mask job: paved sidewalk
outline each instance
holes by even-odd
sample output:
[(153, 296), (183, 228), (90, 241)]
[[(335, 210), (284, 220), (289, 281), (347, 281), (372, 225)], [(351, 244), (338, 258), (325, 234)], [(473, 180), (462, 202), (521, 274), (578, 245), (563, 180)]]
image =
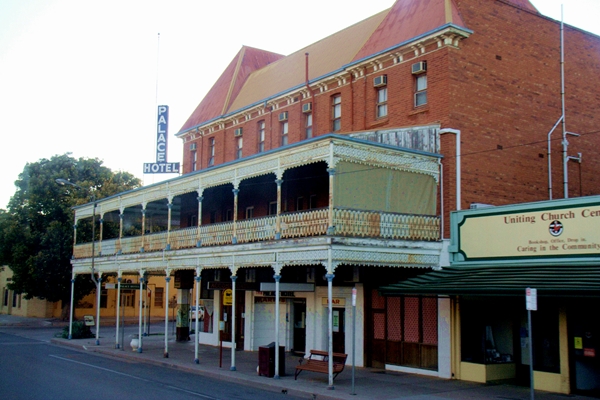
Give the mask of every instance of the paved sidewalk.
[[(176, 342), (170, 331), (168, 339), (169, 358), (164, 358), (164, 334), (158, 332), (164, 331), (164, 323), (152, 324), (151, 335), (143, 338), (143, 352), (132, 351), (129, 342), (137, 330), (137, 326), (128, 325), (125, 330), (125, 348), (115, 349), (115, 331), (108, 326), (101, 326), (100, 345), (95, 345), (95, 338), (71, 340), (56, 338), (51, 339), (52, 343), (85, 351), (94, 352), (131, 361), (143, 362), (187, 371), (235, 383), (258, 387), (278, 393), (285, 393), (309, 399), (350, 399), (354, 400), (373, 399), (435, 400), (446, 399), (498, 399), (525, 400), (530, 399), (529, 388), (505, 384), (482, 384), (410, 374), (393, 372), (370, 368), (355, 368), (354, 394), (352, 394), (352, 367), (348, 364), (345, 369), (334, 381), (334, 390), (328, 389), (328, 375), (304, 371), (294, 381), (294, 368), (300, 357), (285, 353), (285, 374), (277, 379), (257, 375), (258, 352), (235, 351), (235, 371), (231, 371), (231, 350), (223, 347), (221, 355), (218, 347), (199, 345), (199, 364), (194, 363), (195, 355), (194, 334), (189, 342)], [(58, 321), (22, 318), (0, 315), (0, 327), (12, 326), (16, 327), (31, 326), (57, 326), (57, 332), (61, 330)], [(567, 397), (576, 400), (591, 399), (587, 397), (558, 394), (536, 391), (535, 400), (563, 400)]]

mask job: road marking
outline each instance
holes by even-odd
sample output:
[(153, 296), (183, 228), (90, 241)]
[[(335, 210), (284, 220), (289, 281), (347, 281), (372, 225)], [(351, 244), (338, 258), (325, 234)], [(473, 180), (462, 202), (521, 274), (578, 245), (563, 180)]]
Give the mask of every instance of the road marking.
[(105, 368), (90, 364), (81, 362), (58, 356), (54, 355), (48, 355), (51, 357), (62, 360), (90, 367), (120, 375), (136, 379), (147, 382), (151, 382), (152, 381), (142, 378), (132, 375)]
[(213, 397), (204, 395), (199, 393), (187, 390), (173, 386), (166, 386), (166, 387), (177, 390), (203, 398), (208, 399), (214, 400), (218, 400), (218, 398)]
[[(101, 367), (95, 365), (74, 360), (54, 355), (48, 355), (51, 357), (62, 360), (82, 365), (112, 373), (132, 378), (147, 382), (152, 382), (152, 381), (132, 375)], [(213, 400), (220, 400), (214, 397), (208, 396), (195, 392), (172, 386), (164, 385), (166, 387), (180, 391), (199, 397), (206, 399)]]
[(1, 342), (0, 345), (44, 345), (48, 344), (48, 342)]

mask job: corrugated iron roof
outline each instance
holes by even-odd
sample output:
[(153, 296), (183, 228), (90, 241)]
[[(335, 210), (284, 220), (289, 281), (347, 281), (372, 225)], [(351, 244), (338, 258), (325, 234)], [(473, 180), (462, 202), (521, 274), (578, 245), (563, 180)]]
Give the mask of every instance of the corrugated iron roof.
[(379, 291), (385, 296), (412, 295), (465, 295), (488, 296), (524, 296), (526, 287), (536, 288), (538, 296), (559, 296), (563, 297), (586, 296), (600, 297), (600, 265), (598, 266), (505, 266), (483, 267), (450, 267), (435, 271), (394, 284), (380, 287)]
[[(244, 46), (232, 61), (180, 130), (180, 134), (192, 128), (203, 124), (220, 116), (242, 109), (299, 86), (305, 82), (305, 53), (309, 53), (309, 81), (332, 73), (355, 61), (363, 59), (420, 36), (448, 24), (466, 27), (453, 0), (397, 0), (392, 7), (287, 56)], [(500, 0), (533, 12), (538, 12), (528, 0)]]

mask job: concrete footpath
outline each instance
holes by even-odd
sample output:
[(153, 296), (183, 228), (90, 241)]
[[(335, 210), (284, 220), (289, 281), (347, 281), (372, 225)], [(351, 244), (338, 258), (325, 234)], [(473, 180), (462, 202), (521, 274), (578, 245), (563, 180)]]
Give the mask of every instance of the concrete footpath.
[[(138, 331), (137, 325), (127, 324), (123, 330), (123, 348), (115, 349), (115, 329), (110, 320), (105, 320), (100, 329), (100, 345), (96, 345), (95, 338), (70, 340), (55, 337), (66, 324), (56, 320), (19, 317), (0, 315), (0, 331), (17, 334), (21, 329), (53, 328), (57, 330), (48, 329), (51, 343), (85, 352), (92, 352), (131, 361), (147, 363), (211, 377), (227, 382), (257, 387), (277, 393), (288, 394), (309, 399), (403, 399), (407, 400), (442, 399), (498, 399), (525, 400), (530, 399), (530, 388), (506, 384), (482, 384), (366, 368), (355, 368), (354, 393), (352, 383), (352, 368), (349, 364), (334, 381), (334, 389), (328, 388), (328, 375), (304, 371), (294, 381), (294, 371), (300, 357), (285, 352), (285, 374), (276, 379), (257, 375), (258, 352), (235, 351), (235, 370), (231, 370), (231, 349), (203, 345), (199, 345), (199, 363), (195, 364), (194, 334), (189, 342), (176, 342), (170, 328), (168, 339), (168, 358), (164, 357), (165, 344), (164, 323), (152, 323), (149, 336), (144, 336), (142, 352), (133, 351), (129, 344)], [(535, 391), (535, 400), (563, 400), (567, 397), (576, 400), (592, 399), (584, 396), (566, 395)]]

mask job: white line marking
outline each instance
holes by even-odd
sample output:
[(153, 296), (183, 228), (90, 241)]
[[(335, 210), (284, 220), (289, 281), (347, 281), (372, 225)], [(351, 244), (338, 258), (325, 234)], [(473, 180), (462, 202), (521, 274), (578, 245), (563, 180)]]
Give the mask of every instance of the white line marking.
[(218, 399), (214, 397), (208, 396), (195, 392), (190, 391), (173, 386), (166, 386), (169, 388), (177, 390), (203, 398), (208, 399), (214, 400), (218, 400)]
[(152, 381), (142, 378), (132, 375), (105, 368), (86, 363), (81, 362), (58, 356), (54, 355), (48, 355), (51, 357), (62, 360), (90, 367), (120, 375), (136, 379), (147, 382), (151, 382)]

